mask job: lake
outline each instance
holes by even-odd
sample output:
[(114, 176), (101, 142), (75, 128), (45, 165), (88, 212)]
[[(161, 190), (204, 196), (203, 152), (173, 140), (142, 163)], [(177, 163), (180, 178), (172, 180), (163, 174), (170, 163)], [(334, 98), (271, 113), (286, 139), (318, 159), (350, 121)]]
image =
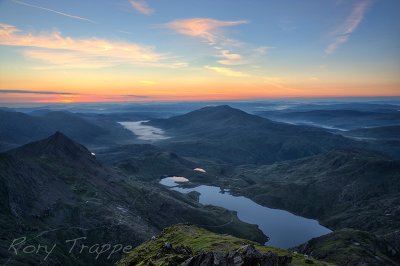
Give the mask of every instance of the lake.
[(257, 224), (262, 231), (270, 238), (267, 245), (283, 248), (288, 248), (296, 246), (305, 242), (312, 238), (327, 234), (331, 232), (331, 230), (319, 224), (318, 221), (298, 216), (284, 210), (274, 209), (262, 206), (247, 198), (242, 196), (234, 196), (229, 194), (229, 192), (222, 193), (219, 187), (203, 185), (193, 188), (183, 188), (178, 186), (177, 180), (173, 177), (161, 179), (160, 184), (167, 186), (171, 189), (185, 194), (194, 191), (199, 192), (200, 196), (199, 200), (201, 204), (212, 205), (225, 208), (229, 210), (236, 211), (239, 219), (250, 224)]
[(124, 127), (132, 132), (137, 136), (139, 140), (148, 141), (155, 141), (168, 139), (169, 137), (165, 135), (165, 133), (162, 129), (147, 125), (143, 124), (144, 123), (149, 121), (137, 121), (135, 122), (117, 122), (120, 124)]

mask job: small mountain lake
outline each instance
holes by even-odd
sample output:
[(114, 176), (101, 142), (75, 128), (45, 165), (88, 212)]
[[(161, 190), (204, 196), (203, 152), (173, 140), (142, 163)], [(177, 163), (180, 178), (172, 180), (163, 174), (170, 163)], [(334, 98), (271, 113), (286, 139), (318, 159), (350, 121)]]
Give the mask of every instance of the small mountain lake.
[(262, 206), (247, 198), (242, 196), (234, 196), (229, 194), (229, 192), (222, 192), (219, 187), (203, 185), (192, 188), (183, 188), (178, 186), (180, 183), (187, 182), (180, 177), (168, 177), (161, 180), (160, 184), (168, 187), (173, 190), (186, 194), (193, 191), (200, 193), (199, 200), (201, 204), (208, 205), (212, 205), (225, 208), (229, 210), (236, 211), (239, 219), (250, 224), (257, 224), (259, 227), (270, 239), (266, 244), (272, 246), (283, 248), (289, 248), (304, 243), (312, 238), (327, 234), (332, 231), (319, 224), (318, 221), (298, 216), (284, 210), (274, 209)]

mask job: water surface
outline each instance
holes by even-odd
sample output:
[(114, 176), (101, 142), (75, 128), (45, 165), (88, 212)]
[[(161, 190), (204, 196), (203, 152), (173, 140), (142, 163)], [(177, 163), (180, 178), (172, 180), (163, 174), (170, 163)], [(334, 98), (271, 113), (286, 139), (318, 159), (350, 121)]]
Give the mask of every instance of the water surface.
[(222, 193), (219, 187), (202, 185), (194, 188), (184, 188), (177, 186), (178, 184), (171, 179), (165, 178), (160, 183), (167, 186), (176, 191), (183, 193), (188, 193), (194, 191), (200, 192), (199, 202), (206, 205), (212, 205), (222, 207), (236, 212), (240, 220), (252, 224), (257, 224), (262, 231), (270, 238), (268, 245), (284, 248), (294, 247), (311, 239), (332, 232), (329, 229), (319, 224), (318, 221), (298, 216), (284, 210), (274, 209), (262, 206), (247, 198), (242, 196), (233, 196), (226, 192)]

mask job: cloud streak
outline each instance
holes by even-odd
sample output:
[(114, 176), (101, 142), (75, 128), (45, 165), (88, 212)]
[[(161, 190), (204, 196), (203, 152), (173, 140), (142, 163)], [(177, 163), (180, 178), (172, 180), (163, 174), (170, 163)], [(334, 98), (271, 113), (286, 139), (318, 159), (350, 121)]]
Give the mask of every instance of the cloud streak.
[(172, 29), (181, 34), (193, 37), (200, 38), (211, 44), (215, 44), (219, 39), (223, 38), (220, 29), (224, 27), (234, 26), (238, 25), (247, 24), (248, 22), (244, 20), (232, 21), (224, 21), (206, 18), (190, 18), (192, 19), (175, 20), (165, 25), (169, 28)]
[(104, 39), (90, 38), (83, 38), (77, 39), (70, 37), (63, 36), (60, 32), (56, 32), (36, 34), (22, 31), (13, 25), (4, 24), (0, 24), (0, 45), (23, 47), (30, 47), (22, 53), (28, 58), (38, 60), (48, 63), (72, 67), (94, 68), (111, 66), (121, 64), (150, 64), (171, 67), (179, 67), (185, 65), (181, 62), (172, 61), (163, 54), (155, 52), (153, 47), (138, 44), (130, 42), (114, 41)]
[(146, 1), (147, 0), (128, 0), (132, 7), (144, 15), (146, 15), (148, 16), (154, 13), (154, 9), (151, 8)]
[(78, 16), (73, 15), (69, 14), (59, 11), (55, 10), (40, 6), (38, 6), (27, 3), (17, 0), (13, 0), (11, 1), (15, 3), (21, 5), (38, 9), (50, 12), (57, 14), (73, 19), (84, 21), (92, 23), (96, 23), (94, 21), (89, 19)]
[(242, 72), (236, 71), (229, 68), (223, 67), (205, 66), (206, 69), (211, 70), (217, 73), (230, 77), (235, 77), (239, 78), (248, 77), (248, 75)]
[(78, 95), (79, 93), (61, 92), (47, 91), (43, 91), (25, 90), (0, 90), (0, 93), (3, 94), (34, 94), (51, 95)]
[(333, 54), (340, 46), (348, 41), (352, 33), (356, 30), (363, 20), (366, 12), (368, 8), (371, 4), (371, 0), (360, 0), (354, 7), (351, 13), (344, 22), (344, 23), (337, 28), (331, 35), (333, 36), (333, 40), (325, 50), (325, 54)]
[(243, 61), (243, 57), (242, 55), (237, 53), (233, 53), (229, 50), (223, 50), (222, 49), (220, 57), (223, 59), (218, 61), (220, 64), (227, 65), (232, 65), (241, 64)]

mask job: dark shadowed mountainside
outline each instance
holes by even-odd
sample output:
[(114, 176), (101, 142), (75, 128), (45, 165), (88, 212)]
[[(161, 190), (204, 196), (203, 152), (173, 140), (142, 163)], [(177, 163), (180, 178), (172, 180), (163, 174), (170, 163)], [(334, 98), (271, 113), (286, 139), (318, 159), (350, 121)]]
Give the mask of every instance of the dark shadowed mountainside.
[(69, 254), (69, 247), (64, 241), (81, 237), (86, 237), (83, 244), (110, 243), (136, 246), (169, 225), (181, 222), (188, 222), (201, 225), (217, 232), (227, 233), (261, 242), (267, 239), (256, 226), (246, 224), (238, 220), (235, 214), (224, 209), (211, 206), (204, 206), (189, 197), (159, 186), (130, 179), (102, 165), (89, 150), (59, 132), (46, 139), (29, 144), (0, 155), (0, 204), (1, 208), (0, 219), (0, 263), (10, 265), (31, 265), (43, 260), (44, 254), (15, 254), (8, 250), (10, 245), (14, 239), (26, 236), (28, 240), (26, 244), (57, 244), (57, 248), (44, 264), (49, 265), (111, 265), (114, 260), (120, 257), (121, 253), (113, 255), (109, 261), (105, 255), (96, 261), (93, 254), (74, 252)]
[(400, 250), (381, 237), (365, 232), (351, 229), (338, 230), (327, 235), (315, 238), (300, 246), (293, 249), (303, 254), (306, 254), (317, 259), (333, 262), (339, 265), (393, 265), (400, 265)]

